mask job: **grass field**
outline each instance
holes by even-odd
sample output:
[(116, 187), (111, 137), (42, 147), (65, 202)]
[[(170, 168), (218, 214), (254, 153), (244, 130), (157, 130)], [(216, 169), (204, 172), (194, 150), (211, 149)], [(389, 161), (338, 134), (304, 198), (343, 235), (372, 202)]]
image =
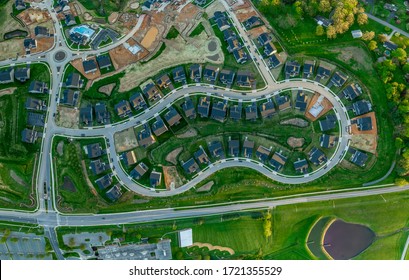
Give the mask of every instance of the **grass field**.
[(194, 30), (190, 33), (189, 37), (193, 37), (198, 35), (205, 31), (205, 29), (202, 23), (199, 23)]
[[(188, 259), (196, 256), (193, 252), (178, 248), (177, 234), (171, 232), (187, 228), (193, 228), (193, 242), (199, 242), (231, 248), (235, 251), (235, 255), (226, 258), (235, 258), (295, 259), (312, 259), (306, 248), (306, 240), (311, 228), (319, 217), (326, 216), (339, 218), (348, 222), (364, 224), (372, 229), (377, 235), (376, 241), (365, 251), (355, 258), (358, 259), (400, 259), (408, 233), (409, 221), (408, 217), (409, 203), (409, 192), (394, 193), (381, 196), (372, 196), (331, 201), (309, 203), (281, 206), (272, 209), (273, 219), (272, 227), (273, 231), (272, 237), (266, 238), (263, 231), (263, 221), (264, 211), (241, 212), (222, 215), (148, 223), (112, 227), (106, 226), (102, 228), (111, 234), (111, 238), (122, 238), (127, 242), (137, 242), (142, 237), (148, 237), (150, 242), (155, 242), (161, 237), (172, 239), (173, 258), (179, 258), (182, 251), (183, 258)], [(90, 227), (58, 228), (59, 237), (62, 233), (88, 231), (100, 231), (102, 227), (94, 228)]]

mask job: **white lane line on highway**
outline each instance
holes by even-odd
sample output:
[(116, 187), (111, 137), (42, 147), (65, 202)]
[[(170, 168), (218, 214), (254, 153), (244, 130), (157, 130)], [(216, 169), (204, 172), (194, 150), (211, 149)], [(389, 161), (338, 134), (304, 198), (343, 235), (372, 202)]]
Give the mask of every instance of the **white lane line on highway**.
[(154, 117), (158, 117), (159, 115), (159, 113), (155, 113), (154, 116)]

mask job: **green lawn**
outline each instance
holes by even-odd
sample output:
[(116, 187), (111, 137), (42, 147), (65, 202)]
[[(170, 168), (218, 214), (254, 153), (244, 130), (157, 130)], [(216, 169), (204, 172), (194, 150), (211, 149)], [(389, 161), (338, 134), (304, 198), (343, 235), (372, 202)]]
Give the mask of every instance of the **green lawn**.
[(167, 39), (169, 40), (177, 38), (178, 34), (179, 36), (179, 31), (173, 26), (172, 26), (166, 36), (166, 40)]
[(198, 35), (205, 31), (205, 29), (202, 23), (199, 23), (194, 30), (190, 33), (189, 37), (193, 37)]

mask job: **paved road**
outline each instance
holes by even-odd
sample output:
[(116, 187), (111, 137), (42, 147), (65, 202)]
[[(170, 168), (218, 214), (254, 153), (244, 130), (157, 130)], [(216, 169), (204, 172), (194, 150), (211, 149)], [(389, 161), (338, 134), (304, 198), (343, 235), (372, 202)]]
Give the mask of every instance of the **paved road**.
[(404, 247), (404, 249), (401, 256), (401, 260), (405, 260), (406, 255), (409, 245), (409, 234), (408, 237)]
[(366, 13), (368, 17), (369, 18), (383, 25), (388, 27), (392, 30), (401, 34), (409, 38), (409, 33), (387, 22), (371, 14), (367, 13)]

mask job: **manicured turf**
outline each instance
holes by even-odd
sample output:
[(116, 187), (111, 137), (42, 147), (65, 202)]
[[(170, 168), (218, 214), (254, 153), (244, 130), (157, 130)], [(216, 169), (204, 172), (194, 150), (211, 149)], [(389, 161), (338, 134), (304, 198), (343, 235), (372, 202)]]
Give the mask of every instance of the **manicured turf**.
[(189, 37), (193, 37), (198, 35), (205, 31), (205, 29), (202, 23), (199, 23), (194, 30), (190, 33)]

